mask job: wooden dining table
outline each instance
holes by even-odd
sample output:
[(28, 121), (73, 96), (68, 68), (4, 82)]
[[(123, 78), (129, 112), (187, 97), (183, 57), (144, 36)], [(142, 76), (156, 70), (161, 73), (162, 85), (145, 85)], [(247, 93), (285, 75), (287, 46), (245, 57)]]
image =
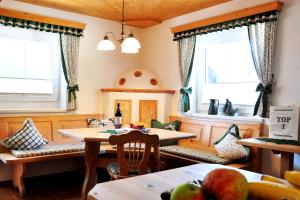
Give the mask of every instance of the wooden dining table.
[[(64, 136), (70, 137), (75, 139), (79, 139), (85, 142), (85, 154), (84, 159), (85, 157), (86, 173), (84, 183), (82, 189), (82, 199), (86, 199), (87, 194), (90, 190), (97, 182), (97, 176), (96, 167), (101, 165), (101, 158), (99, 159), (100, 146), (101, 142), (108, 142), (108, 140), (111, 135), (110, 133), (106, 133), (102, 130), (98, 128), (81, 128), (77, 129), (59, 129), (57, 133), (61, 133)], [(196, 138), (196, 135), (191, 133), (182, 132), (151, 128), (149, 134), (158, 135), (160, 142), (164, 142), (175, 141), (182, 139)]]
[(281, 144), (276, 144), (272, 142), (268, 142), (259, 140), (256, 138), (250, 138), (246, 139), (238, 140), (237, 143), (246, 146), (259, 148), (267, 150), (271, 150), (274, 154), (279, 154), (281, 155), (280, 160), (280, 167), (279, 165), (280, 171), (280, 178), (283, 178), (284, 176), (285, 171), (293, 170), (294, 168), (294, 154), (300, 154), (300, 146), (295, 145)]
[(206, 164), (197, 164), (188, 166), (154, 173), (140, 176), (102, 183), (97, 184), (88, 194), (88, 200), (96, 200), (101, 199), (118, 200), (122, 199), (123, 200), (161, 200), (160, 194), (165, 191), (169, 191), (174, 188), (178, 185), (183, 183), (201, 180), (203, 180), (207, 173), (215, 169), (220, 168), (230, 168), (236, 170), (240, 172), (246, 177), (247, 181), (257, 181), (261, 180), (262, 175), (257, 173), (216, 164)]

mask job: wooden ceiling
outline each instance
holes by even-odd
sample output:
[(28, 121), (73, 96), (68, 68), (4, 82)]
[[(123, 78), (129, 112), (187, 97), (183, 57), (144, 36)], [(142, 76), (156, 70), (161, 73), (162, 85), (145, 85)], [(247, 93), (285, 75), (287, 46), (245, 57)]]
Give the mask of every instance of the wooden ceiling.
[[(125, 20), (127, 25), (144, 28), (158, 24), (167, 19), (173, 18), (182, 15), (199, 10), (203, 9), (223, 3), (231, 1), (232, 0), (125, 0)], [(23, 2), (43, 6), (82, 14), (117, 21), (121, 21), (122, 5), (122, 0), (16, 0)]]

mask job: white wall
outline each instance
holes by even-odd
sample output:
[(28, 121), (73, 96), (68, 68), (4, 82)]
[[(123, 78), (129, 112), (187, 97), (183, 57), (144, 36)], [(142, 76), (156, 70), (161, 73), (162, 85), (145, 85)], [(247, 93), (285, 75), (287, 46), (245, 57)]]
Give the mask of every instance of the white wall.
[[(173, 36), (170, 29), (171, 27), (190, 22), (211, 17), (252, 6), (262, 4), (274, 0), (236, 0), (227, 3), (168, 20), (160, 24), (143, 30), (142, 35), (142, 48), (140, 57), (141, 65), (156, 72), (158, 74), (169, 74), (163, 77), (165, 87), (178, 90), (180, 87), (180, 81), (178, 72), (177, 51), (176, 42), (171, 41)], [(274, 69), (276, 81), (274, 88), (274, 96), (273, 101), (274, 105), (284, 105), (295, 104), (300, 106), (300, 82), (299, 80), (300, 72), (299, 68), (300, 58), (299, 54), (300, 50), (300, 28), (299, 24), (300, 14), (300, 0), (282, 0), (285, 4), (280, 18), (278, 44), (276, 50), (276, 55)], [(271, 153), (266, 151), (264, 154), (263, 172), (271, 174), (278, 174), (279, 170), (279, 160), (278, 156), (271, 156)], [(178, 114), (177, 108), (178, 100), (178, 92), (173, 99), (172, 114)], [(295, 165), (300, 168), (300, 160), (296, 159)]]
[[(138, 67), (139, 55), (129, 55), (120, 53), (120, 44), (114, 42), (117, 48), (114, 52), (104, 52), (96, 50), (97, 43), (102, 40), (107, 30), (108, 31), (112, 31), (116, 36), (118, 38), (121, 31), (121, 25), (117, 22), (102, 19), (63, 11), (24, 3), (11, 0), (1, 0), (0, 5), (2, 7), (9, 8), (17, 10), (30, 12), (47, 16), (71, 20), (88, 24), (87, 25), (84, 31), (84, 36), (81, 40), (80, 44), (79, 65), (78, 79), (80, 90), (78, 94), (79, 104), (79, 109), (76, 113), (102, 113), (102, 108), (101, 104), (102, 96), (98, 89), (105, 87), (112, 87), (117, 76), (122, 72), (129, 69)], [(140, 38), (141, 30), (136, 28), (132, 28), (134, 34), (138, 39)], [(126, 30), (128, 33), (130, 29), (127, 26)]]

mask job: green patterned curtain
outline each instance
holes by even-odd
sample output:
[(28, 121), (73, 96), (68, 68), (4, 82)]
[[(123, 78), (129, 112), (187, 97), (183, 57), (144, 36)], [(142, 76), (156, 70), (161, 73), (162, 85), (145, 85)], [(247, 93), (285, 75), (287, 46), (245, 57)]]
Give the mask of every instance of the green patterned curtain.
[(0, 24), (7, 26), (17, 27), (22, 28), (32, 29), (36, 30), (62, 34), (71, 35), (79, 37), (83, 36), (83, 30), (81, 29), (74, 28), (56, 25), (43, 23), (39, 22), (22, 19), (15, 18), (3, 16), (2, 17), (0, 12)]
[(78, 63), (79, 47), (80, 37), (69, 35), (60, 34), (60, 41), (61, 53), (62, 65), (65, 79), (67, 83), (67, 91), (68, 95), (67, 110), (69, 111), (76, 110), (78, 107), (76, 92), (79, 91), (79, 88), (77, 80), (78, 70)]
[(251, 48), (252, 56), (256, 72), (260, 81), (259, 85), (257, 86), (256, 91), (260, 93), (254, 108), (254, 116), (258, 114), (262, 117), (268, 117), (271, 103), (271, 97), (273, 80), (272, 67), (274, 59), (275, 51), (275, 47), (277, 32), (277, 19), (276, 21), (272, 21), (261, 23), (259, 23), (248, 26), (248, 31), (250, 44)]
[(191, 75), (193, 64), (195, 48), (196, 40), (196, 35), (187, 38), (183, 38), (177, 41), (178, 47), (179, 68), (179, 71), (182, 89), (181, 87), (180, 92), (179, 111), (182, 112), (186, 112), (190, 110), (190, 103), (189, 96), (192, 92), (192, 88), (190, 87), (189, 86), (188, 88)]
[(250, 26), (251, 24), (264, 23), (262, 22), (276, 21), (278, 17), (278, 11), (271, 11), (269, 12), (263, 13), (246, 17), (241, 18), (224, 22), (202, 27), (197, 28), (181, 32), (175, 33), (174, 34), (173, 40), (176, 41), (182, 38), (185, 38), (190, 37), (194, 35), (201, 35), (209, 33), (214, 32), (231, 29), (237, 27), (246, 26)]

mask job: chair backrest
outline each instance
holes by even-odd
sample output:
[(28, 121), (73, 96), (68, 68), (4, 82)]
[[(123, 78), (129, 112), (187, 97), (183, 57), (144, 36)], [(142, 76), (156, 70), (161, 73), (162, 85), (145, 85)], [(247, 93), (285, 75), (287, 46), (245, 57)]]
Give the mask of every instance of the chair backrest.
[(127, 176), (129, 171), (136, 171), (140, 174), (146, 174), (149, 168), (150, 157), (152, 146), (153, 148), (154, 156), (155, 170), (159, 171), (159, 139), (158, 135), (153, 135), (145, 134), (137, 130), (133, 130), (126, 134), (118, 135), (112, 135), (109, 139), (109, 143), (113, 145), (117, 145), (118, 162), (120, 166), (120, 176)]

